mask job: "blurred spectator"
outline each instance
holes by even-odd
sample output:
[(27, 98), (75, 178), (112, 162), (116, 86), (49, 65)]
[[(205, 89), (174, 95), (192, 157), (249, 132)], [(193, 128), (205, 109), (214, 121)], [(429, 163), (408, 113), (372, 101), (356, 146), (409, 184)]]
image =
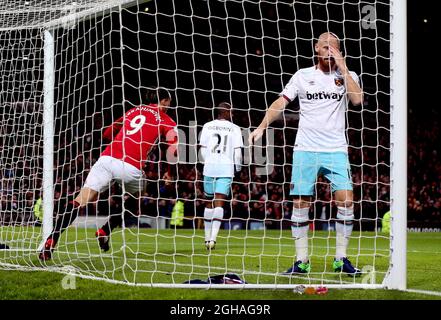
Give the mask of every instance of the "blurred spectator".
[[(294, 120), (285, 130), (275, 129), (275, 149), (274, 170), (269, 177), (256, 175), (256, 165), (245, 166), (233, 183), (233, 196), (228, 204), (229, 217), (225, 219), (228, 227), (243, 228), (247, 227), (288, 228), (289, 224), (283, 223), (290, 219), (292, 203), (285, 200), (289, 190), (289, 179), (291, 172), (291, 152), (296, 132), (296, 124)], [(361, 125), (355, 124), (351, 127), (364, 129), (348, 129), (348, 138), (351, 146), (349, 152), (354, 187), (355, 213), (356, 220), (361, 222), (364, 230), (380, 227), (380, 220), (390, 208), (390, 162), (389, 155), (390, 149), (389, 134), (386, 130), (381, 133), (375, 118), (365, 122)], [(437, 117), (420, 119), (413, 113), (414, 121), (409, 123), (408, 164), (408, 220), (430, 224), (441, 223), (441, 136)], [(65, 205), (66, 191), (70, 194), (77, 192), (100, 153), (100, 129), (103, 124), (100, 117), (91, 118), (95, 129), (93, 139), (89, 135), (80, 137), (73, 143), (68, 143), (69, 139), (64, 132), (56, 139), (55, 175), (54, 184), (54, 207), (57, 212)], [(30, 162), (22, 169), (17, 168), (18, 158), (7, 158), (8, 163), (0, 170), (0, 224), (4, 225), (28, 221), (32, 222), (34, 204), (39, 197), (42, 185), (42, 168)], [(141, 197), (140, 216), (161, 217), (161, 228), (169, 226), (175, 193), (164, 193), (158, 198), (161, 187), (160, 177), (166, 169), (165, 157), (159, 157), (159, 148), (150, 154), (150, 161), (145, 168), (147, 187)], [(196, 164), (180, 164), (177, 177), (181, 196), (185, 202), (185, 216), (192, 216), (198, 219), (203, 216), (203, 194), (201, 180), (202, 175)], [(328, 183), (320, 176), (316, 188), (315, 205), (311, 208), (310, 219), (316, 219), (316, 228), (327, 228), (331, 225), (335, 212)], [(99, 212), (99, 206), (108, 204), (104, 202), (90, 208), (89, 213)], [(2, 145), (4, 152), (13, 146)], [(116, 214), (118, 208), (113, 208)]]

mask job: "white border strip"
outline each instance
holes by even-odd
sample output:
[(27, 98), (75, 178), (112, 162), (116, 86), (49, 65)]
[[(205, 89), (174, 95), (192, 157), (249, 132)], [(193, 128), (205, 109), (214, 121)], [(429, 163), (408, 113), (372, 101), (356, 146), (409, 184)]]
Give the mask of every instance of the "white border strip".
[(429, 295), (437, 296), (441, 296), (441, 292), (437, 291), (420, 290), (418, 289), (406, 289), (401, 291), (412, 293), (424, 294)]

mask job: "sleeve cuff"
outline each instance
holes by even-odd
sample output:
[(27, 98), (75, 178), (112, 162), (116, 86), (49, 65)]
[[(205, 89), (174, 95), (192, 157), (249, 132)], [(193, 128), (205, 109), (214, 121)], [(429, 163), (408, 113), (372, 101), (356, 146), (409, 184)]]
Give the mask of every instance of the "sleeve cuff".
[(291, 101), (286, 95), (282, 95), (282, 96), (286, 101), (290, 103)]

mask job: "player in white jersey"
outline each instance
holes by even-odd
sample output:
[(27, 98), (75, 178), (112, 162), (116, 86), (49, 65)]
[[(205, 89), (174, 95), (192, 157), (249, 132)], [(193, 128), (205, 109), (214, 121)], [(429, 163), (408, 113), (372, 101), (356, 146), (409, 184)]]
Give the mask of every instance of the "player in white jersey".
[(336, 224), (336, 251), (333, 267), (336, 272), (344, 272), (351, 276), (360, 276), (360, 270), (353, 267), (347, 256), (346, 252), (353, 227), (353, 195), (348, 156), (348, 149), (345, 130), (346, 112), (348, 100), (354, 105), (362, 105), (363, 95), (357, 75), (349, 70), (340, 49), (340, 40), (335, 34), (327, 32), (320, 35), (315, 45), (315, 51), (318, 57), (318, 63), (312, 67), (298, 70), (292, 77), (278, 98), (271, 104), (258, 128), (250, 134), (249, 140), (250, 144), (261, 138), (266, 128), (281, 114), (288, 103), (298, 97), (300, 106), (300, 115), (298, 131), (294, 147), (291, 187), (290, 193), (293, 197), (292, 234), (295, 240), (296, 254), (296, 260), (294, 264), (286, 273), (306, 273), (310, 271), (310, 266), (308, 252), (308, 238), (309, 210), (314, 191), (317, 175), (322, 173), (331, 183), (331, 187), (338, 210)]
[(217, 119), (206, 123), (203, 127), (200, 138), (201, 154), (204, 160), (204, 167), (203, 171), (204, 179), (204, 191), (207, 201), (204, 213), (205, 245), (208, 250), (215, 249), (216, 241), (224, 214), (224, 207), (225, 199), (229, 196), (231, 185), (235, 172), (239, 172), (241, 169), (243, 141), (240, 128), (231, 122), (231, 105), (226, 102), (222, 102), (217, 107)]

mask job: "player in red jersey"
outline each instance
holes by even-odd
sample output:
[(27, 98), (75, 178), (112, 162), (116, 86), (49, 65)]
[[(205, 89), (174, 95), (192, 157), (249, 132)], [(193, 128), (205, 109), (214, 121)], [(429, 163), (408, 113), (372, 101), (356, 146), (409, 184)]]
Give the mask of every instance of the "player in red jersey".
[[(131, 109), (104, 131), (103, 138), (109, 140), (114, 136), (113, 140), (105, 149), (98, 160), (92, 167), (80, 192), (74, 200), (68, 203), (64, 213), (58, 214), (54, 228), (51, 234), (47, 239), (44, 247), (38, 256), (42, 260), (49, 260), (61, 234), (76, 218), (80, 209), (97, 199), (100, 192), (106, 191), (115, 180), (120, 184), (124, 193), (128, 193), (136, 198), (144, 187), (144, 175), (143, 168), (149, 153), (161, 136), (166, 137), (167, 142), (175, 146), (177, 141), (176, 124), (166, 113), (172, 99), (169, 92), (163, 88), (147, 94), (150, 104), (138, 106)], [(96, 233), (102, 250), (107, 251), (110, 232), (114, 225), (110, 221)], [(163, 179), (170, 179), (170, 175), (166, 174)]]

